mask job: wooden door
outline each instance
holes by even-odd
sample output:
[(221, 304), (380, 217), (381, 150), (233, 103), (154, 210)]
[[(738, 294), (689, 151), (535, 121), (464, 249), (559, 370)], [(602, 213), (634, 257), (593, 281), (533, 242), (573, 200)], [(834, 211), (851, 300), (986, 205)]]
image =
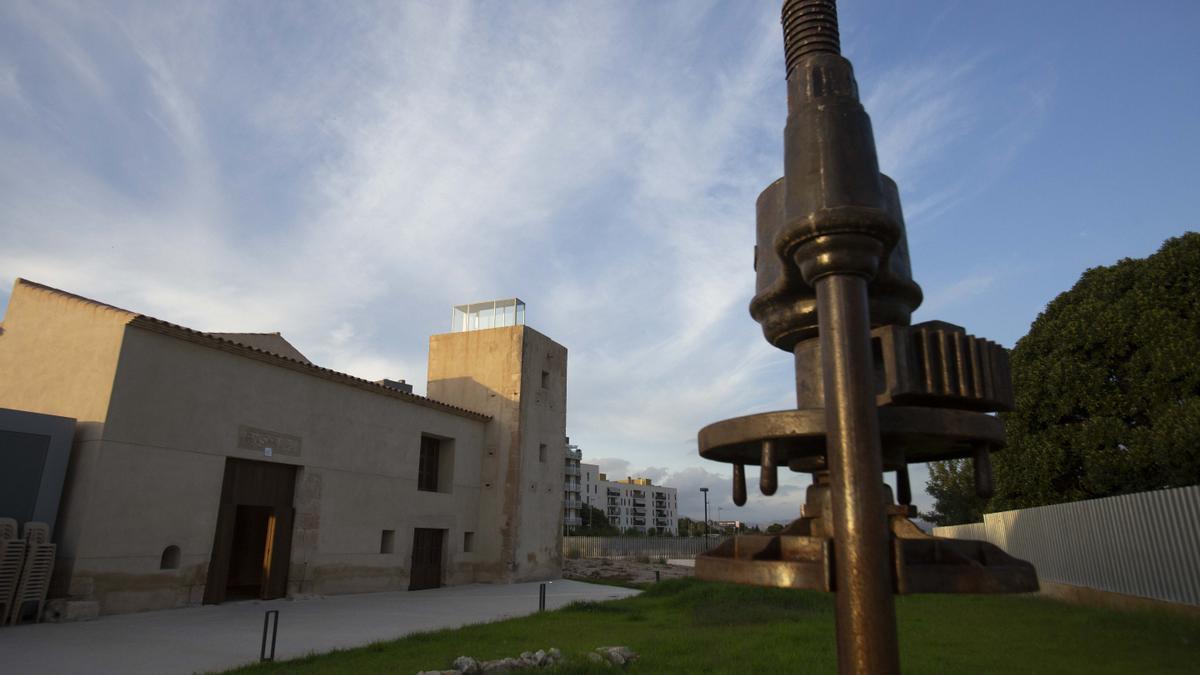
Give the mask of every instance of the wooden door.
[(236, 505), (222, 503), (219, 509), (212, 553), (210, 559), (203, 602), (205, 604), (219, 604), (225, 601), (234, 532), (235, 528)]
[(269, 524), (264, 533), (265, 541), (256, 541), (255, 546), (262, 546), (255, 555), (260, 558), (262, 575), (258, 580), (258, 596), (266, 600), (286, 596), (294, 515), (293, 502), (297, 467), (291, 465), (227, 458), (226, 463), (221, 498), (205, 590), (204, 604), (219, 604), (228, 598), (231, 563), (248, 555), (247, 550), (240, 550), (236, 537), (239, 507), (243, 512), (265, 510), (270, 513)]
[(410, 571), (410, 590), (437, 588), (441, 586), (441, 564), (443, 549), (443, 536), (444, 530), (436, 529), (415, 528), (414, 532), (412, 560)]

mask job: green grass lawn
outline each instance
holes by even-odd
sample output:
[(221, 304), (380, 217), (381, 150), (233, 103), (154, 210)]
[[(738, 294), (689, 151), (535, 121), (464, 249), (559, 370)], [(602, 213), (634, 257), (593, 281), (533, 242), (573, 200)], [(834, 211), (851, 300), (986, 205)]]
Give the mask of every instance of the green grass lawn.
[[(563, 666), (540, 672), (569, 673), (604, 672), (604, 668), (589, 664), (581, 656), (598, 646), (628, 645), (642, 656), (629, 673), (831, 673), (836, 671), (832, 594), (739, 586), (684, 579), (655, 584), (640, 596), (617, 601), (579, 603), (557, 611), (488, 624), (413, 635), (399, 640), (287, 662), (246, 667), (233, 673), (415, 673), (423, 669), (445, 668), (460, 654), (486, 659), (516, 656), (522, 651), (559, 647), (569, 659)], [(1200, 671), (1200, 619), (1155, 611), (1118, 611), (1094, 609), (1036, 597), (960, 595), (897, 596), (902, 665), (905, 673), (1180, 673)]]

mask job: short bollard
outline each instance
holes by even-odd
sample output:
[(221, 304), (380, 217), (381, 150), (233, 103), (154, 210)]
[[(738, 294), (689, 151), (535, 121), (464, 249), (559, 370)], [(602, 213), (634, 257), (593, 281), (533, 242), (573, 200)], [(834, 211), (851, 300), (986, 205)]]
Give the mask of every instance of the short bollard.
[[(279, 618), (279, 610), (268, 610), (264, 616), (264, 621), (260, 651), (260, 661), (266, 662), (274, 660), (276, 648), (276, 642)], [(267, 655), (267, 640), (268, 626), (271, 626), (271, 632), (270, 655)], [(274, 622), (270, 620), (274, 614)]]
[(546, 583), (541, 583), (539, 589), (539, 612), (545, 611), (546, 599)]
[(661, 581), (660, 572), (661, 571), (657, 570), (655, 572), (655, 580), (657, 584)]

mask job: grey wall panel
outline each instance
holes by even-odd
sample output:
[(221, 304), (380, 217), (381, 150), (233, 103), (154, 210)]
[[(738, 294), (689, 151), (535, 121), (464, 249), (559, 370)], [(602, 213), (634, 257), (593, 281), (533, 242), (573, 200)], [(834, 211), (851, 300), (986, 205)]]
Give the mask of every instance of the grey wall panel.
[(75, 419), (0, 408), (0, 493), (0, 516), (15, 518), (21, 524), (30, 521), (43, 522), (54, 528), (75, 430)]
[(1185, 487), (1027, 509), (985, 514), (983, 523), (933, 528), (936, 536), (989, 541), (1013, 555), (1036, 565), (1041, 580), (1200, 606), (1200, 486)]

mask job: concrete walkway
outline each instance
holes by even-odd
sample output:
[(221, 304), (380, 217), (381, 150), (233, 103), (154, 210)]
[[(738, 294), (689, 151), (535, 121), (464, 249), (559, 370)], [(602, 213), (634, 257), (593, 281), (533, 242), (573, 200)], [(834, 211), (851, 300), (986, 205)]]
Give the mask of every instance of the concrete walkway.
[[(264, 612), (273, 608), (280, 611), (276, 659), (281, 660), (399, 637), (412, 632), (453, 627), (531, 614), (537, 611), (539, 583), (504, 585), (471, 585), (419, 591), (335, 596), (298, 600), (252, 601), (105, 617), (87, 622), (0, 627), (0, 673), (87, 673), (160, 674), (217, 671), (258, 661)], [(547, 609), (555, 609), (577, 600), (605, 600), (637, 595), (636, 590), (559, 579), (547, 585)]]

